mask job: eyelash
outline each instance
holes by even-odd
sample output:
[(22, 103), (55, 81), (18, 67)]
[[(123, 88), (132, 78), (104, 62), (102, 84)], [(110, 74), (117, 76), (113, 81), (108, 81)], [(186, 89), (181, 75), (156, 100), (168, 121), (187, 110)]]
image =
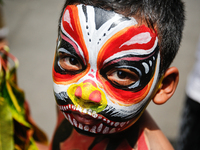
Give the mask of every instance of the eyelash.
[(138, 72), (135, 70), (130, 69), (123, 67), (125, 68), (119, 68), (109, 69), (106, 71), (105, 72), (107, 73), (102, 74), (103, 70), (101, 73), (103, 77), (107, 80), (114, 86), (117, 88), (127, 88), (132, 85), (136, 83), (136, 82), (140, 80), (140, 76)]
[(58, 57), (58, 65), (60, 68), (60, 69), (64, 71), (72, 74), (76, 74), (83, 70), (84, 66), (83, 65), (79, 60), (79, 59), (72, 55), (61, 52), (59, 52)]

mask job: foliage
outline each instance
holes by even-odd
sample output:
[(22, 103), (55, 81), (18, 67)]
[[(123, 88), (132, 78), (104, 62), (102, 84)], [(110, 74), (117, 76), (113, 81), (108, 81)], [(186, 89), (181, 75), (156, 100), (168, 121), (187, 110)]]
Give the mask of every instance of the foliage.
[[(8, 52), (9, 48), (6, 46), (0, 48), (0, 101), (0, 150), (36, 150), (38, 149), (35, 143), (36, 140), (42, 143), (47, 144), (47, 139), (45, 135), (33, 122), (30, 116), (27, 101), (26, 103), (23, 90), (18, 87), (17, 84), (16, 68), (18, 67), (18, 60), (12, 55)], [(10, 70), (10, 64), (8, 60), (14, 60), (14, 66)]]

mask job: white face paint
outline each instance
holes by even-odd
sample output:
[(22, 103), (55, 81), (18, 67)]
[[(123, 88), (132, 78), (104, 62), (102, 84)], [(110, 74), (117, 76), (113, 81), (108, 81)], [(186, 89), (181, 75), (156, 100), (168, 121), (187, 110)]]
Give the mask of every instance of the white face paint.
[(56, 52), (53, 71), (54, 87), (54, 91), (57, 103), (60, 109), (71, 124), (80, 129), (94, 133), (107, 134), (121, 131), (129, 126), (136, 121), (144, 109), (150, 99), (152, 94), (156, 87), (159, 70), (160, 58), (158, 47), (157, 48), (158, 40), (156, 34), (150, 29), (144, 25), (136, 27), (137, 21), (133, 18), (128, 18), (114, 12), (90, 6), (80, 5), (71, 5), (66, 7), (61, 22), (61, 29)]

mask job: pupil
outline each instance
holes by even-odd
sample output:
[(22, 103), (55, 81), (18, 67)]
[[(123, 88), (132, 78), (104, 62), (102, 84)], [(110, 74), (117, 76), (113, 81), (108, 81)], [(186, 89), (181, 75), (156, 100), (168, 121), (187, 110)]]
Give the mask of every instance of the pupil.
[(126, 78), (126, 73), (122, 71), (118, 71), (117, 74), (118, 77), (122, 79)]
[(74, 57), (70, 57), (70, 59), (69, 60), (72, 65), (77, 65), (78, 63), (78, 62)]

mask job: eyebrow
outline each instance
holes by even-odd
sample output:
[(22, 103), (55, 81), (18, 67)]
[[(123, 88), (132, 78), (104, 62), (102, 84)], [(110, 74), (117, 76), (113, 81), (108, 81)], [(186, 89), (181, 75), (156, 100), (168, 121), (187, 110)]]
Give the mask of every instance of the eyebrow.
[(60, 52), (63, 53), (69, 54), (73, 55), (73, 53), (72, 53), (66, 49), (64, 48), (59, 48), (58, 50), (59, 54)]
[(66, 36), (61, 32), (60, 33), (61, 37), (64, 41), (68, 43), (68, 47), (69, 45), (75, 52), (75, 48), (78, 46), (73, 42)]
[(63, 52), (68, 54), (72, 54), (73, 56), (77, 56), (82, 60), (85, 65), (86, 63), (84, 55), (83, 56), (79, 50), (78, 46), (65, 35), (61, 32), (60, 33), (61, 38), (64, 42), (64, 44), (61, 42), (60, 44), (61, 48), (58, 48), (58, 52)]
[(152, 61), (154, 61), (158, 53), (159, 48), (157, 45), (155, 52), (154, 50), (151, 54), (147, 55), (142, 55), (140, 56), (136, 55), (132, 55), (132, 54), (120, 57), (118, 57), (114, 59), (108, 61), (104, 61), (103, 64), (105, 68), (105, 66), (109, 66), (109, 65), (117, 63), (121, 61), (133, 62), (146, 60), (148, 59), (152, 59)]
[(158, 41), (156, 37), (156, 40), (153, 46), (153, 47), (148, 50), (138, 49), (126, 50), (116, 53), (109, 57), (105, 60), (104, 59), (103, 64), (105, 64), (113, 60), (126, 58), (129, 57), (135, 57), (136, 59), (136, 56), (139, 60), (139, 58), (143, 60), (144, 59), (152, 55), (157, 51), (159, 50), (158, 42), (156, 41)]

